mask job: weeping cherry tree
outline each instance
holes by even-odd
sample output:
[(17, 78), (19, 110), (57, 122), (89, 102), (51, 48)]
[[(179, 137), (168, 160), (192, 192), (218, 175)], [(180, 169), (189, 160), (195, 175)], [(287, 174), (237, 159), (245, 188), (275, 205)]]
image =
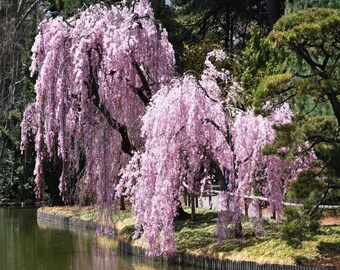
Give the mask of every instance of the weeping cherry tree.
[(153, 12), (147, 0), (141, 0), (128, 6), (125, 1), (110, 8), (97, 4), (64, 21), (61, 17), (46, 19), (41, 23), (32, 49), (33, 57), (31, 68), (31, 75), (38, 74), (35, 86), (36, 100), (26, 111), (22, 124), (22, 139), (21, 150), (25, 150), (30, 137), (29, 133), (33, 133), (35, 140), (36, 162), (34, 171), (37, 197), (41, 196), (43, 191), (43, 160), (56, 155), (62, 160), (62, 171), (59, 183), (59, 188), (64, 200), (68, 201), (73, 187), (70, 181), (76, 175), (81, 176), (77, 184), (78, 190), (90, 194), (98, 205), (110, 207), (115, 196), (115, 187), (119, 179), (119, 172), (127, 163), (136, 150), (143, 146), (143, 141), (140, 135), (140, 118), (151, 98), (158, 90), (161, 84), (167, 84), (171, 77), (174, 65), (174, 53), (171, 45), (168, 41), (166, 30), (155, 23)]
[(188, 188), (189, 193), (202, 196), (203, 192), (211, 189), (213, 180), (222, 177), (225, 182), (225, 189), (220, 196), (220, 210), (217, 226), (218, 239), (222, 241), (229, 237), (242, 236), (241, 216), (242, 218), (241, 206), (244, 196), (251, 196), (259, 192), (269, 200), (269, 204), (277, 210), (279, 216), (281, 212), (282, 194), (284, 188), (288, 188), (289, 181), (294, 178), (299, 170), (307, 169), (311, 161), (315, 159), (313, 152), (308, 152), (307, 156), (288, 162), (275, 155), (265, 156), (262, 151), (267, 143), (271, 143), (275, 137), (274, 124), (284, 124), (289, 122), (292, 114), (287, 103), (268, 118), (254, 115), (252, 111), (243, 112), (235, 108), (241, 88), (226, 69), (218, 70), (212, 61), (224, 60), (227, 56), (222, 50), (209, 53), (205, 63), (206, 67), (200, 79), (190, 71), (182, 77), (174, 79), (154, 96), (142, 120), (142, 136), (145, 140), (145, 146), (143, 150), (136, 153), (122, 172), (122, 179), (117, 188), (118, 192), (129, 196), (136, 214), (136, 228), (135, 237), (145, 237), (151, 255), (170, 254), (176, 252), (173, 221), (177, 214), (176, 210), (184, 187)]

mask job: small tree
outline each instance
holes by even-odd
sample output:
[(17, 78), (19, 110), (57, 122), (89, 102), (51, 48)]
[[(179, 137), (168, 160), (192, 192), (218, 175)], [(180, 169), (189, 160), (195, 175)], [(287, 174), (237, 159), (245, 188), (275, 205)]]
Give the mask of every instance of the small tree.
[(251, 196), (259, 193), (269, 199), (269, 203), (277, 212), (280, 217), (283, 190), (288, 189), (290, 180), (295, 178), (298, 171), (308, 168), (311, 161), (315, 159), (312, 151), (305, 158), (301, 157), (290, 162), (274, 155), (264, 156), (262, 151), (267, 143), (271, 143), (275, 137), (274, 124), (283, 124), (290, 121), (291, 112), (288, 105), (280, 109), (270, 118), (257, 117), (251, 112), (244, 113), (236, 109), (235, 105), (241, 89), (227, 70), (218, 70), (212, 63), (212, 59), (223, 60), (226, 56), (222, 51), (215, 51), (209, 54), (205, 62), (206, 68), (200, 80), (190, 72), (180, 79), (175, 79), (168, 85), (162, 88), (154, 97), (143, 119), (142, 135), (145, 139), (145, 149), (133, 158), (123, 172), (121, 182), (118, 188), (120, 193), (125, 189), (125, 194), (130, 195), (134, 210), (137, 214), (136, 237), (142, 232), (146, 238), (150, 253), (154, 255), (175, 253), (173, 225), (179, 198), (184, 186), (188, 187), (189, 194), (202, 195), (204, 191), (211, 188), (212, 180), (217, 179), (224, 182), (225, 190), (221, 195), (220, 210), (217, 227), (217, 233), (220, 241), (233, 237), (239, 237), (243, 234), (241, 225), (242, 215), (241, 203), (244, 196)]

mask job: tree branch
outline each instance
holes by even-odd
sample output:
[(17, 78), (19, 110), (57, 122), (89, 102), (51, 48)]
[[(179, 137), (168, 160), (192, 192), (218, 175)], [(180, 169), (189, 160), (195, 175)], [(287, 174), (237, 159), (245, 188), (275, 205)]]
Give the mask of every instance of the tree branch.
[[(145, 105), (148, 105), (149, 101), (150, 102), (152, 95), (152, 93), (148, 82), (143, 72), (138, 63), (134, 60), (132, 63), (135, 68), (136, 68), (138, 76), (139, 76), (143, 86), (137, 89), (136, 90), (137, 95), (139, 96)], [(144, 93), (145, 91), (145, 95)]]
[[(122, 140), (121, 144), (121, 148), (123, 152), (133, 157), (133, 152), (137, 150), (132, 144), (129, 137), (128, 132), (126, 125), (120, 123), (112, 116), (110, 112), (102, 102), (101, 103), (99, 92), (99, 86), (97, 82), (97, 75), (93, 68), (91, 64), (91, 51), (88, 52), (89, 58), (90, 66), (90, 79), (88, 83), (86, 80), (85, 84), (88, 86), (89, 92), (89, 98), (93, 103), (96, 108), (104, 115), (107, 120), (108, 124), (115, 130), (119, 132)], [(97, 52), (100, 53), (99, 48), (97, 48)]]
[(32, 3), (32, 4), (26, 11), (23, 16), (20, 20), (16, 26), (15, 30), (13, 31), (16, 32), (19, 27), (26, 18), (28, 15), (30, 13), (37, 3), (41, 1), (42, 0), (36, 0), (36, 1)]
[(301, 48), (298, 44), (295, 44), (292, 46), (294, 51), (295, 51), (303, 57), (303, 58), (312, 69), (313, 70), (318, 70), (320, 72), (319, 68), (322, 68), (322, 65), (319, 64), (314, 61), (310, 55), (307, 49), (305, 49)]
[(334, 114), (337, 119), (339, 127), (340, 125), (340, 103), (335, 93), (328, 93), (327, 96), (332, 106), (334, 113)]
[(150, 100), (143, 92), (144, 91), (144, 87), (142, 86), (143, 87), (135, 88), (135, 91), (138, 96), (141, 100), (146, 107), (149, 104)]

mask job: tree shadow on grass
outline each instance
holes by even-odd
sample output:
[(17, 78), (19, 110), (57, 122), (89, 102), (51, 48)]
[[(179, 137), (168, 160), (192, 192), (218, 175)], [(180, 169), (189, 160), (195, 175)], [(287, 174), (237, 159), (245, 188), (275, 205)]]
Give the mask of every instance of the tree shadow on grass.
[(196, 216), (195, 220), (189, 220), (191, 219), (180, 221), (174, 221), (175, 231), (180, 231), (184, 228), (191, 228), (189, 229), (201, 228), (210, 226), (216, 224), (217, 220), (218, 213), (217, 212), (209, 211), (203, 211), (201, 212), (196, 214)]
[(293, 259), (295, 259), (295, 263), (299, 265), (310, 265), (322, 267), (338, 267), (340, 262), (340, 243), (335, 243), (325, 242), (321, 241), (318, 245), (317, 248), (320, 254), (321, 254), (321, 258), (317, 260), (309, 260), (308, 258), (301, 256), (297, 256)]
[(134, 225), (129, 225), (125, 226), (119, 233), (119, 236), (123, 238), (124, 240), (131, 241), (133, 237), (135, 230), (135, 229)]
[(336, 243), (323, 242), (321, 241), (318, 246), (318, 250), (323, 256), (324, 257), (339, 256), (340, 252), (340, 242)]

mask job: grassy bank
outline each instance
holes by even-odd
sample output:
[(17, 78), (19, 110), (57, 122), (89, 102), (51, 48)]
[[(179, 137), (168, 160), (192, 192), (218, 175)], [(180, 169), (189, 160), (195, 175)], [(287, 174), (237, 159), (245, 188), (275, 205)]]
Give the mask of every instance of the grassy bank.
[[(340, 266), (340, 226), (322, 226), (319, 234), (315, 235), (312, 239), (302, 242), (301, 247), (295, 248), (288, 245), (278, 237), (279, 233), (278, 227), (271, 221), (266, 221), (265, 228), (265, 233), (261, 236), (254, 237), (253, 229), (250, 223), (245, 221), (243, 225), (245, 233), (244, 238), (228, 240), (222, 245), (218, 245), (215, 230), (217, 216), (217, 212), (206, 210), (198, 210), (197, 217), (195, 221), (188, 220), (175, 222), (176, 240), (177, 250), (199, 255), (210, 255), (208, 256), (239, 261), (252, 261), (263, 264), (265, 263), (276, 264), (297, 264), (321, 266)], [(46, 207), (42, 209), (45, 212), (71, 217), (76, 217), (84, 220), (97, 221), (98, 217), (95, 208), (59, 207)], [(131, 241), (134, 230), (134, 220), (133, 216), (130, 212), (124, 211), (115, 214), (114, 219), (116, 227), (119, 232), (119, 236), (125, 240)], [(139, 246), (144, 246), (143, 240), (139, 239), (133, 243)]]

